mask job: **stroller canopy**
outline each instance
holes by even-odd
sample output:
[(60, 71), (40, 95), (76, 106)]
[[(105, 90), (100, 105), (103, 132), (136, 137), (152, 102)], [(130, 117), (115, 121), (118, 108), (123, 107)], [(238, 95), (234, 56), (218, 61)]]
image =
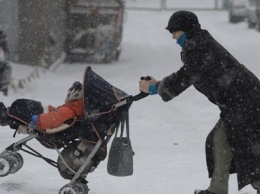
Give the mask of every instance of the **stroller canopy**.
[(92, 67), (87, 67), (84, 76), (83, 84), (84, 86), (84, 100), (85, 116), (87, 117), (91, 116), (98, 115), (111, 110), (115, 104), (119, 103), (122, 100), (130, 96), (128, 94), (112, 85), (105, 80), (94, 72), (91, 68)]

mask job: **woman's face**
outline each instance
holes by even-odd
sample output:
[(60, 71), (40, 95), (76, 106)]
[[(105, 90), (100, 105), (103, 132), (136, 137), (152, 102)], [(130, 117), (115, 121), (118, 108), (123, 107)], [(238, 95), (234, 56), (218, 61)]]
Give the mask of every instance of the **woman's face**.
[(177, 40), (184, 32), (182, 31), (176, 31), (172, 32), (172, 38)]

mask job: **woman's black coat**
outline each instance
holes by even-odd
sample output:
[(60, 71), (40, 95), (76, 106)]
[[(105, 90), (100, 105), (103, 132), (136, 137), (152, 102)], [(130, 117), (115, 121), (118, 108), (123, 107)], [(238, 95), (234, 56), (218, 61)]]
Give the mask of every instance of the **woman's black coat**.
[[(168, 101), (177, 96), (192, 85), (199, 91), (205, 95), (211, 102), (218, 106), (221, 112), (220, 116), (226, 127), (226, 134), (234, 156), (232, 164), (231, 173), (237, 172), (239, 190), (254, 181), (260, 181), (260, 82), (258, 78), (243, 65), (241, 64), (221, 45), (205, 30), (197, 30), (187, 34), (187, 38), (184, 45), (181, 53), (181, 57), (184, 64), (179, 71), (168, 76), (163, 79), (157, 85), (158, 92), (164, 101)], [(206, 148), (206, 152), (209, 175), (211, 178), (214, 168), (214, 163), (212, 155), (212, 132), (207, 139)]]

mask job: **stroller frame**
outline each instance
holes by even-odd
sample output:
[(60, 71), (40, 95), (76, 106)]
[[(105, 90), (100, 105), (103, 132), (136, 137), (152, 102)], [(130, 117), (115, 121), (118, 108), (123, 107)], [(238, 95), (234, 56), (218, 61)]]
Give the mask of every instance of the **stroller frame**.
[[(31, 140), (33, 139), (39, 134), (36, 132), (34, 132), (28, 135), (28, 136), (21, 139), (7, 147), (0, 155), (0, 157), (4, 157), (6, 159), (10, 162), (10, 167), (8, 168), (14, 168), (16, 167), (14, 166), (19, 164), (14, 164), (16, 165), (12, 166), (12, 163), (17, 163), (22, 162), (21, 167), (19, 167), (19, 169), (15, 169), (16, 172), (21, 168), (23, 164), (23, 160), (19, 160), (13, 161), (8, 158), (9, 154), (10, 155), (18, 154), (18, 151), (23, 151), (32, 155), (36, 157), (42, 158), (44, 160), (49, 164), (55, 167), (57, 167), (57, 163), (54, 161), (41, 155), (41, 154), (36, 151), (26, 144)], [(65, 185), (62, 189), (66, 189), (66, 192), (64, 192), (60, 191), (60, 194), (62, 193), (67, 194), (65, 193), (71, 190), (75, 190), (76, 193), (80, 193), (83, 192), (82, 189), (79, 192), (79, 188), (75, 189), (75, 186), (77, 183), (77, 179), (82, 176), (84, 176), (81, 178), (86, 178), (83, 172), (86, 168), (91, 162), (92, 159), (96, 154), (102, 144), (102, 140), (98, 140), (98, 141), (91, 152), (76, 173), (71, 169), (72, 170), (74, 174), (73, 178), (71, 179), (69, 183)], [(88, 192), (89, 189), (84, 185), (85, 187), (84, 192), (85, 190), (84, 194)], [(65, 160), (64, 159), (63, 161), (65, 166), (69, 169), (71, 168), (66, 164)], [(59, 156), (63, 158), (58, 149), (56, 149), (56, 150), (59, 155)], [(24, 146), (31, 150), (30, 151), (23, 149), (23, 145)], [(82, 183), (78, 183), (79, 184), (84, 184)], [(14, 171), (12, 174), (15, 173)], [(9, 174), (4, 175), (5, 176)]]
[[(37, 157), (41, 158), (51, 165), (55, 167), (57, 167), (57, 163), (54, 161), (50, 159), (43, 156), (39, 153), (26, 144), (37, 136), (37, 132), (33, 132), (26, 137), (21, 139), (7, 147), (0, 155), (1, 161), (4, 159), (8, 162), (8, 166), (5, 167), (8, 168), (8, 172), (2, 176), (6, 176), (9, 174), (13, 174), (20, 170), (23, 164), (23, 161), (22, 156), (18, 155), (18, 151), (23, 151)], [(60, 194), (64, 194), (69, 193), (70, 190), (72, 193), (81, 194), (87, 194), (89, 189), (87, 188), (86, 184), (82, 183), (78, 183), (77, 180), (80, 176), (84, 176), (81, 178), (85, 178), (85, 175), (82, 173), (91, 162), (92, 159), (95, 155), (99, 149), (102, 144), (102, 140), (98, 140), (98, 141), (91, 152), (76, 173), (73, 171), (74, 175), (70, 182), (63, 187), (60, 192)], [(68, 165), (66, 163), (64, 159), (63, 161), (65, 166), (69, 169), (70, 169)], [(24, 146), (31, 150), (30, 151), (23, 149), (23, 145)], [(56, 150), (60, 157), (62, 157), (62, 156), (58, 150), (57, 148)], [(19, 156), (17, 157), (12, 157), (14, 156)], [(2, 168), (6, 168), (4, 167), (2, 166)], [(84, 188), (79, 188), (82, 187)]]
[[(39, 132), (34, 131), (27, 136), (21, 139), (7, 147), (0, 155), (0, 170), (3, 170), (4, 167), (8, 168), (6, 174), (1, 174), (0, 177), (6, 176), (9, 174), (13, 174), (22, 168), (23, 164), (23, 160), (22, 156), (18, 152), (20, 150), (42, 159), (46, 161), (49, 164), (57, 168), (57, 162), (45, 157), (31, 147), (27, 145), (27, 141), (28, 142), (38, 136)], [(71, 179), (69, 183), (65, 185), (60, 189), (59, 194), (88, 194), (89, 189), (87, 185), (86, 186), (87, 181), (85, 182), (80, 182), (78, 181), (80, 177), (85, 179), (88, 173), (84, 174), (86, 167), (90, 165), (93, 158), (96, 154), (104, 141), (108, 143), (112, 135), (106, 136), (105, 140), (99, 139), (90, 153), (79, 169), (76, 172), (71, 169), (74, 174), (73, 178)], [(149, 95), (149, 94), (141, 92), (137, 95), (133, 96), (129, 96), (123, 100), (115, 104), (113, 107), (114, 110), (122, 106), (132, 104), (133, 101), (137, 101)], [(60, 157), (63, 158), (61, 154), (58, 149), (55, 149)], [(3, 160), (7, 162), (7, 166), (2, 166)], [(69, 170), (70, 168), (66, 163), (64, 159), (63, 160), (64, 164)], [(30, 151), (23, 149), (23, 146), (29, 149)]]
[[(26, 144), (31, 140), (42, 136), (41, 132), (29, 128), (31, 127), (27, 123), (27, 131), (32, 131), (28, 136), (21, 139), (7, 147), (0, 155), (0, 177), (15, 173), (23, 167), (23, 158), (18, 152), (20, 150), (42, 159), (54, 167), (59, 168), (61, 163), (72, 174), (65, 179), (70, 179), (69, 183), (65, 185), (60, 189), (59, 194), (88, 194), (89, 189), (87, 185), (87, 180), (85, 179), (88, 173), (92, 172), (96, 166), (94, 157), (95, 157), (103, 144), (103, 143), (107, 144), (114, 132), (113, 128), (120, 124), (122, 116), (126, 116), (131, 105), (135, 101), (137, 101), (149, 95), (149, 94), (142, 92), (134, 96), (129, 95), (108, 83), (101, 77), (92, 71), (91, 67), (87, 67), (85, 72), (83, 81), (84, 85), (84, 101), (85, 119), (91, 121), (91, 124), (97, 136), (98, 137), (90, 151), (82, 158), (83, 162), (78, 165), (75, 171), (68, 165), (59, 150), (62, 147), (64, 151), (67, 144), (64, 144), (60, 147), (55, 146), (51, 149), (55, 149), (59, 155), (58, 162), (56, 162), (44, 156)], [(108, 133), (107, 128), (105, 134), (102, 130), (102, 138), (93, 123), (101, 123), (106, 117), (109, 121), (110, 129), (112, 133)], [(77, 150), (72, 150), (75, 157)], [(105, 95), (99, 95), (103, 92), (106, 92)], [(98, 100), (93, 97), (98, 96)], [(98, 113), (95, 111), (97, 110), (101, 111)], [(74, 139), (70, 141), (78, 141)], [(28, 148), (26, 150), (22, 147)], [(115, 114), (117, 118), (114, 118)], [(59, 163), (59, 157), (61, 161)], [(20, 118), (16, 116), (15, 118)], [(65, 177), (61, 174), (63, 178)]]

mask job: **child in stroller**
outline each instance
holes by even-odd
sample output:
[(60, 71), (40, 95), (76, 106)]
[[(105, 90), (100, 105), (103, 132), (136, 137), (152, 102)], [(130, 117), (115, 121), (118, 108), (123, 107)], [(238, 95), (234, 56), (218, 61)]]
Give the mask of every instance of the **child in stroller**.
[[(115, 129), (120, 123), (121, 119), (128, 110), (132, 102), (139, 99), (130, 98), (131, 96), (111, 85), (96, 74), (88, 67), (85, 73), (83, 83), (75, 82), (69, 90), (64, 104), (56, 108), (48, 106), (48, 112), (45, 113), (46, 108), (38, 101), (27, 99), (19, 99), (13, 102), (11, 106), (6, 108), (2, 102), (0, 105), (0, 125), (4, 126), (8, 125), (19, 133), (29, 133), (29, 136), (11, 145), (0, 154), (0, 176), (4, 176), (15, 173), (22, 167), (23, 163), (22, 157), (17, 151), (21, 150), (25, 151), (21, 146), (28, 148), (31, 152), (27, 151), (26, 152), (43, 159), (50, 164), (58, 168), (60, 174), (63, 178), (71, 180), (70, 183), (61, 188), (59, 194), (87, 194), (89, 190), (87, 186), (86, 176), (96, 168), (100, 162), (106, 158), (107, 151), (106, 146), (108, 141)], [(51, 149), (55, 149), (59, 155), (57, 162), (44, 157), (26, 144), (30, 140), (35, 138), (44, 146)]]

